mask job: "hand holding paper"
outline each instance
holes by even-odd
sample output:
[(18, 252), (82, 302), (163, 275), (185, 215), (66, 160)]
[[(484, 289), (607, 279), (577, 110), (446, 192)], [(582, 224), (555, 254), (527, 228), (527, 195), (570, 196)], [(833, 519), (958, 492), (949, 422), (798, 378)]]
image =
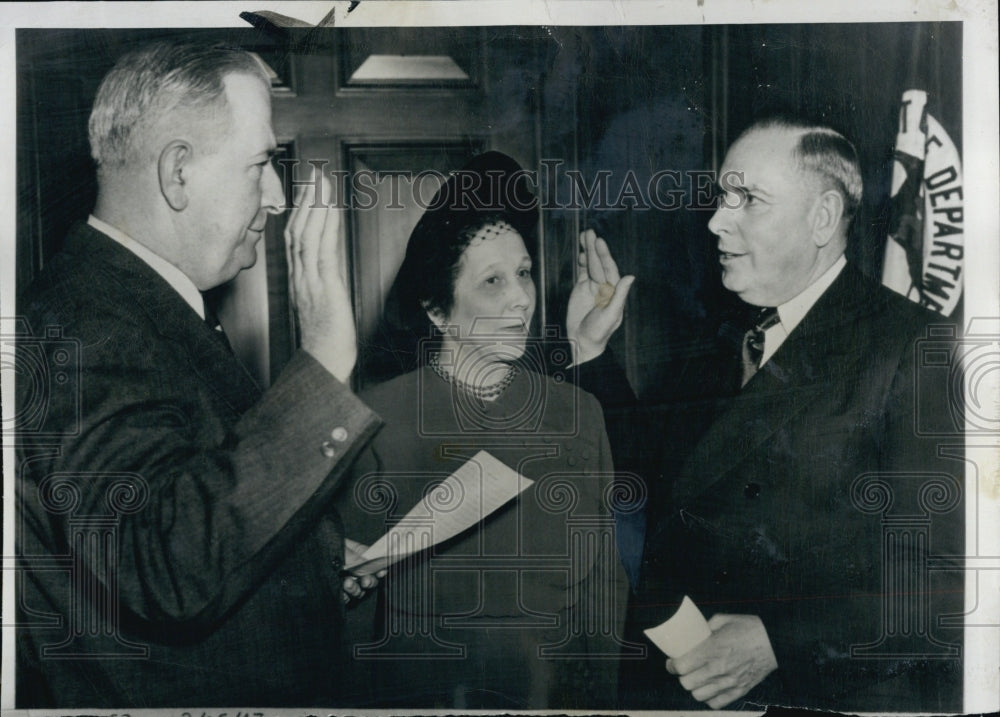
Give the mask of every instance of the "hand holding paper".
[[(349, 572), (343, 579), (341, 597), (346, 604), (352, 599), (359, 599), (378, 585), (378, 581), (385, 576), (387, 571), (383, 569), (372, 574), (354, 575)], [(350, 539), (344, 538), (345, 564), (357, 562), (369, 547)]]
[(533, 481), (522, 476), (485, 451), (480, 451), (449, 476), (411, 509), (403, 518), (378, 540), (360, 553), (349, 551), (345, 557), (345, 569), (357, 576), (366, 576), (385, 571), (388, 566), (410, 555), (448, 540), (478, 523), (532, 485)]
[(714, 709), (720, 709), (747, 694), (778, 666), (766, 629), (758, 616), (716, 614), (706, 623), (712, 634), (681, 656), (667, 660), (666, 671), (679, 677), (680, 684), (691, 693), (692, 697)]

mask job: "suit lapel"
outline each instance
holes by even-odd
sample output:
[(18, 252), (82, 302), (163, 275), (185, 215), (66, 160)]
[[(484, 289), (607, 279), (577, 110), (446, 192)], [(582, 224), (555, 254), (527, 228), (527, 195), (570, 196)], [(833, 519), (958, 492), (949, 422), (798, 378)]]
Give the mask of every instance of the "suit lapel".
[(838, 378), (831, 367), (842, 364), (835, 357), (850, 350), (850, 341), (846, 339), (859, 314), (864, 312), (868, 287), (860, 273), (849, 263), (770, 359), (740, 392), (728, 400), (716, 419), (697, 444), (683, 466), (674, 489), (674, 506), (682, 506), (686, 500), (707, 490), (767, 441), (783, 426), (797, 419), (798, 415), (811, 404), (815, 396), (835, 388)]
[(109, 268), (118, 289), (103, 286), (104, 290), (122, 294), (122, 300), (130, 303), (147, 316), (160, 335), (180, 346), (193, 372), (200, 376), (204, 383), (235, 411), (241, 414), (258, 399), (260, 388), (232, 352), (223, 336), (207, 325), (188, 303), (152, 268), (127, 249), (94, 228), (85, 224), (76, 227), (67, 239), (65, 251), (76, 255), (79, 261), (90, 262)]

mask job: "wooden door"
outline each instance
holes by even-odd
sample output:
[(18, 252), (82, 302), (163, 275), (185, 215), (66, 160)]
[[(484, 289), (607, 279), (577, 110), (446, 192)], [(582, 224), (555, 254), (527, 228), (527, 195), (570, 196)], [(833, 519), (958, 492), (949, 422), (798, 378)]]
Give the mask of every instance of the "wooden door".
[[(494, 148), (511, 155), (527, 168), (536, 166), (537, 88), (538, 65), (516, 37), (488, 37), (482, 28), (426, 28), (418, 32), (388, 28), (361, 28), (331, 31), (292, 54), (288, 92), (274, 94), (274, 127), (277, 135), (299, 167), (286, 164), (286, 182), (307, 177), (307, 161), (321, 167), (333, 180), (335, 197), (344, 210), (345, 234), (360, 351), (354, 382), (358, 388), (387, 375), (374, 362), (380, 346), (376, 332), (388, 291), (402, 260), (409, 234), (427, 203), (446, 173), (459, 168), (476, 153)], [(270, 377), (276, 377), (295, 342), (294, 328), (288, 317), (269, 313)], [(280, 234), (270, 238), (268, 266), (283, 266), (283, 250)], [(287, 278), (278, 270), (266, 280), (272, 296), (287, 290)], [(516, 84), (508, 80), (510, 68), (520, 68)], [(259, 285), (246, 290), (260, 293)]]

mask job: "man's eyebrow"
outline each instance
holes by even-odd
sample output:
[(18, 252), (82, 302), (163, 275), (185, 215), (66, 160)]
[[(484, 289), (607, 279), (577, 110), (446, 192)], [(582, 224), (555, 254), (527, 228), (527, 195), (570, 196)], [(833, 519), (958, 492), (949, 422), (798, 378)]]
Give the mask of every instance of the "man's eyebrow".
[(742, 184), (730, 182), (724, 182), (718, 181), (713, 184), (714, 189), (718, 192), (723, 193), (727, 191), (739, 192), (742, 193), (748, 191), (748, 187)]
[(773, 196), (769, 191), (757, 184), (751, 183), (744, 184), (739, 188), (742, 192), (756, 195)]

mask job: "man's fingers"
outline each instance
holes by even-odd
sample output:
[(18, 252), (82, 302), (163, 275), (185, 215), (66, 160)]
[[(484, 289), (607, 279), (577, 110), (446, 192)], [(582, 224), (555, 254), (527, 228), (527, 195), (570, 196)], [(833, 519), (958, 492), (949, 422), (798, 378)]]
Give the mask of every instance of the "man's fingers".
[(581, 241), (581, 247), (577, 257), (577, 262), (575, 271), (576, 279), (576, 283), (589, 282), (590, 278), (587, 268), (587, 254), (583, 244)]
[(709, 679), (704, 677), (698, 685), (692, 688), (688, 688), (693, 698), (701, 702), (705, 702), (733, 689), (736, 688), (734, 680), (727, 676), (720, 676)]
[(308, 217), (309, 209), (315, 201), (315, 184), (313, 180), (314, 174), (311, 174), (309, 183), (296, 188), (296, 193), (297, 197), (294, 201), (295, 206), (289, 218), (286, 231), (288, 236), (290, 236), (293, 242), (301, 235)]
[[(341, 248), (340, 215), (338, 210), (333, 207), (324, 207), (320, 210), (316, 210), (321, 214), (317, 221), (323, 221), (318, 254), (318, 267), (321, 277), (332, 271), (336, 271), (340, 279), (346, 283), (345, 268), (341, 259)], [(323, 177), (323, 191), (325, 195), (330, 196), (329, 182)]]
[[(682, 656), (668, 660), (668, 670), (677, 675), (686, 675), (691, 673), (705, 665), (707, 661), (699, 645)], [(670, 670), (671, 665), (673, 669)]]
[[(720, 677), (713, 668), (714, 666), (710, 664), (706, 664), (688, 673), (679, 675), (680, 684), (689, 691), (693, 691), (705, 688), (709, 685), (719, 683)], [(708, 695), (709, 697), (715, 694), (717, 690)], [(731, 684), (725, 684), (724, 687), (729, 688)]]
[(303, 268), (302, 253), (303, 247), (302, 238), (310, 213), (309, 207), (315, 202), (315, 184), (311, 181), (306, 185), (297, 187), (297, 200), (285, 230), (286, 248), (286, 254), (293, 287), (300, 287), (303, 279)]
[(602, 262), (597, 249), (597, 245), (598, 239), (594, 231), (589, 229), (585, 232), (585, 236), (587, 259), (587, 269), (590, 279), (600, 284), (608, 281)]
[(341, 213), (339, 209), (330, 207), (328, 220), (329, 250), (341, 283), (344, 287), (349, 287), (348, 266), (341, 220)]
[(611, 254), (608, 246), (605, 240), (601, 238), (597, 238), (595, 242), (595, 249), (605, 277), (605, 281), (615, 285), (619, 283), (620, 277), (618, 267)]
[(630, 275), (621, 279), (618, 283), (606, 309), (607, 313), (621, 317), (624, 312), (624, 306), (631, 288), (635, 281), (635, 276)]
[(346, 577), (342, 582), (342, 590), (349, 595), (356, 598), (361, 596), (364, 592), (358, 582), (354, 577)]
[(320, 205), (316, 207), (309, 207), (305, 209), (307, 215), (306, 222), (301, 233), (296, 240), (301, 243), (301, 258), (303, 266), (303, 273), (306, 281), (314, 286), (318, 286), (320, 279), (319, 264), (321, 247), (324, 237), (324, 230), (329, 212), (325, 206)]
[[(291, 232), (286, 228), (284, 235), (285, 241), (286, 264), (290, 286), (294, 287), (295, 277), (295, 257), (293, 256)], [(293, 307), (295, 306), (295, 292), (291, 290), (290, 294)]]
[(577, 260), (575, 270), (575, 277), (577, 283), (585, 282), (590, 280), (590, 276), (588, 270), (588, 258), (587, 237), (589, 230), (581, 232), (579, 236)]
[(746, 691), (741, 688), (734, 688), (722, 692), (707, 701), (706, 704), (713, 709), (721, 709), (729, 705), (733, 702), (746, 694)]

